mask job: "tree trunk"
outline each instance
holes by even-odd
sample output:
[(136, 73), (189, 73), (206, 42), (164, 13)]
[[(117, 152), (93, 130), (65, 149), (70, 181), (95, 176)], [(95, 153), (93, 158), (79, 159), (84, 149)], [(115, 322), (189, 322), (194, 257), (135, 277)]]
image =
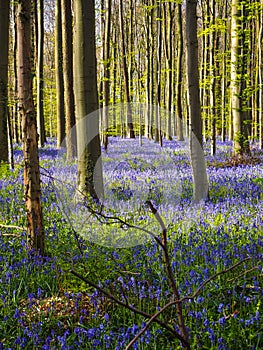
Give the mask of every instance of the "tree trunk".
[(94, 1), (78, 0), (74, 0), (74, 42), (79, 44), (75, 45), (73, 58), (74, 64), (74, 89), (76, 109), (77, 133), (78, 165), (78, 188), (81, 193), (89, 197), (96, 199), (100, 198), (103, 193), (101, 155), (99, 132), (98, 98), (97, 83), (96, 51), (95, 42), (95, 14)]
[(172, 40), (174, 12), (172, 8), (172, 3), (170, 2), (166, 5), (164, 2), (164, 10), (165, 36), (165, 48), (167, 68), (167, 100), (166, 107), (169, 112), (167, 116), (166, 133), (166, 139), (172, 140), (172, 122), (171, 118), (172, 106), (172, 90), (173, 82), (172, 80), (173, 76), (172, 72), (173, 62), (173, 40)]
[(262, 89), (263, 77), (263, 72), (262, 51), (262, 47), (263, 41), (262, 43), (263, 35), (263, 0), (261, 0), (260, 19), (260, 24), (258, 40), (258, 71), (259, 91), (259, 148), (263, 150), (263, 131), (262, 114), (263, 102), (262, 97), (262, 93), (263, 87)]
[(246, 138), (244, 134), (242, 116), (242, 100), (241, 96), (242, 92), (242, 74), (239, 56), (240, 56), (240, 24), (241, 26), (240, 0), (232, 0), (231, 23), (231, 101), (233, 121), (234, 152), (234, 154), (243, 154), (246, 150), (248, 145)]
[(27, 217), (29, 232), (29, 248), (33, 249), (41, 254), (44, 254), (44, 234), (42, 217), (40, 179), (38, 151), (38, 141), (36, 115), (33, 99), (32, 86), (31, 55), (31, 0), (19, 0), (17, 13), (18, 45), (18, 86), (19, 108), (22, 120), (22, 134), (24, 161), (24, 189), (26, 205)]
[(103, 47), (103, 61), (104, 59), (103, 65), (104, 69), (103, 92), (103, 143), (105, 150), (107, 150), (108, 144), (108, 107), (109, 103), (110, 77), (110, 45), (111, 23), (111, 0), (107, 0), (106, 5), (105, 31)]
[(193, 172), (194, 188), (194, 201), (199, 202), (207, 198), (208, 192), (208, 182), (202, 142), (202, 128), (201, 115), (200, 98), (199, 83), (198, 60), (198, 50), (197, 27), (197, 16), (196, 12), (197, 0), (187, 0), (186, 5), (186, 27), (187, 49), (187, 69), (190, 112), (190, 148), (191, 164)]
[(128, 134), (129, 138), (135, 138), (135, 136), (132, 119), (131, 101), (129, 83), (129, 78), (127, 62), (126, 51), (124, 32), (123, 13), (123, 2), (119, 0), (119, 10), (120, 32), (120, 36), (122, 52), (122, 61), (124, 80), (125, 92), (126, 100), (127, 116), (127, 120)]
[(182, 76), (183, 76), (182, 72), (183, 66), (182, 68), (183, 50), (183, 38), (182, 15), (182, 4), (178, 2), (177, 7), (177, 28), (178, 32), (177, 61), (176, 84), (176, 111), (177, 137), (178, 141), (182, 141), (184, 140), (183, 131), (183, 125), (182, 102)]
[(17, 93), (18, 89), (17, 80), (17, 25), (16, 20), (17, 6), (15, 2), (12, 7), (13, 11), (12, 15), (13, 17), (14, 25), (13, 46), (14, 59), (13, 60), (14, 80), (13, 86), (14, 88), (14, 103), (12, 113), (13, 117), (14, 137), (15, 142), (19, 143), (21, 140), (21, 126), (20, 119), (18, 116), (18, 108)]
[(155, 119), (155, 142), (159, 142), (162, 147), (162, 129), (160, 117), (161, 97), (161, 69), (162, 47), (162, 25), (161, 21), (162, 11), (162, 3), (160, 2), (158, 6), (158, 11), (157, 15), (158, 19), (157, 24), (157, 37), (158, 42), (156, 56), (156, 93), (155, 98), (156, 102)]
[(65, 138), (66, 134), (65, 133), (65, 119), (64, 96), (64, 92), (63, 69), (63, 59), (62, 36), (62, 28), (61, 5), (61, 0), (56, 0), (56, 10), (55, 19), (56, 23), (55, 34), (55, 55), (56, 77), (56, 84), (57, 106), (57, 147), (60, 147), (62, 142)]
[(38, 34), (37, 55), (37, 124), (39, 136), (39, 143), (42, 148), (46, 142), (45, 129), (44, 118), (43, 95), (44, 82), (43, 69), (43, 65), (44, 43), (44, 8), (43, 0), (38, 0), (38, 29), (37, 36)]
[(73, 80), (73, 40), (72, 21), (71, 0), (61, 0), (61, 8), (62, 28), (63, 50), (63, 67), (64, 97), (64, 104), (66, 124), (66, 139), (67, 159), (69, 160), (77, 155), (76, 144), (76, 136), (74, 132), (76, 129), (72, 130), (75, 124), (75, 108), (74, 103)]
[(210, 123), (211, 127), (210, 131), (211, 137), (211, 155), (215, 155), (216, 151), (216, 114), (215, 116), (216, 111), (215, 104), (216, 104), (215, 89), (216, 84), (215, 71), (215, 59), (216, 45), (215, 34), (216, 36), (215, 29), (215, 0), (211, 0), (211, 6), (210, 13), (211, 11), (210, 22), (210, 63), (210, 104)]
[(8, 110), (8, 69), (9, 31), (9, 11), (10, 1), (1, 1), (0, 4), (0, 53), (1, 51), (0, 60), (0, 163), (3, 162), (8, 163), (8, 134), (7, 130)]

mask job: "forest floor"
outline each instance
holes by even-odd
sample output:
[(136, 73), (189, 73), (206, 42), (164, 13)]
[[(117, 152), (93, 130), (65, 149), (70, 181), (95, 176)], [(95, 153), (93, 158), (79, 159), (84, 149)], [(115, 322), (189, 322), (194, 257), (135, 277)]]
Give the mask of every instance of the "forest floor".
[[(162, 252), (153, 237), (161, 237), (161, 226), (144, 202), (150, 200), (163, 219), (167, 228), (169, 252), (173, 271), (181, 297), (192, 295), (204, 281), (223, 270), (229, 270), (208, 282), (197, 296), (183, 303), (185, 322), (189, 330), (192, 349), (263, 349), (263, 219), (262, 212), (263, 192), (263, 153), (259, 151), (256, 144), (251, 145), (253, 157), (240, 159), (231, 157), (232, 142), (217, 142), (217, 152), (215, 156), (209, 156), (209, 142), (205, 147), (209, 185), (209, 199), (198, 205), (193, 204), (192, 197), (193, 189), (191, 168), (187, 144), (174, 141), (164, 141), (163, 148), (151, 141), (128, 140), (116, 137), (110, 139), (108, 151), (102, 154), (104, 190), (103, 209), (92, 214), (76, 197), (77, 166), (75, 162), (66, 162), (63, 152), (56, 149), (54, 140), (50, 140), (44, 148), (39, 150), (41, 171), (43, 212), (45, 228), (47, 256), (41, 257), (28, 252), (26, 241), (26, 221), (23, 194), (23, 163), (21, 145), (15, 145), (15, 169), (0, 172), (0, 349), (124, 349), (133, 338), (145, 325), (148, 317), (139, 315), (105, 297), (102, 293), (72, 274), (72, 270), (125, 303), (152, 315), (172, 299), (172, 293), (165, 272)], [(143, 350), (181, 349), (180, 342), (154, 321), (132, 348)], [(177, 330), (175, 307), (170, 307), (160, 316), (161, 320)], [(108, 215), (123, 220), (111, 222), (105, 219)], [(237, 268), (230, 268), (241, 261)]]

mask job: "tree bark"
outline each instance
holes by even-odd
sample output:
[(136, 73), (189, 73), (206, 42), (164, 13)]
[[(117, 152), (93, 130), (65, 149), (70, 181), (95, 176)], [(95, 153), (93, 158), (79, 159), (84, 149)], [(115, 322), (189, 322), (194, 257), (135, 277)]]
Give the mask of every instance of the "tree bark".
[(172, 122), (171, 118), (172, 106), (172, 90), (173, 82), (172, 80), (173, 76), (172, 72), (173, 62), (173, 42), (172, 38), (173, 34), (174, 12), (170, 1), (167, 5), (167, 7), (165, 3), (164, 6), (165, 40), (165, 47), (167, 70), (167, 84), (166, 82), (167, 90), (167, 100), (166, 107), (169, 112), (167, 116), (166, 127), (166, 140), (172, 140)]
[(155, 120), (155, 137), (154, 141), (159, 142), (162, 147), (162, 129), (160, 116), (161, 98), (161, 69), (162, 47), (162, 25), (161, 21), (162, 13), (162, 5), (161, 1), (158, 5), (157, 14), (158, 19), (157, 24), (157, 37), (158, 42), (156, 56), (156, 92), (155, 99), (156, 103)]
[(39, 136), (39, 143), (42, 148), (46, 140), (45, 130), (44, 117), (44, 108), (43, 103), (44, 95), (43, 91), (44, 87), (43, 62), (44, 46), (44, 7), (43, 0), (38, 0), (37, 9), (38, 7), (38, 29), (37, 34), (38, 36), (37, 41), (38, 41), (37, 46), (37, 124)]
[(198, 59), (198, 50), (197, 27), (197, 16), (196, 12), (197, 0), (187, 0), (186, 5), (186, 27), (187, 49), (187, 69), (190, 112), (190, 150), (191, 164), (193, 172), (194, 188), (194, 201), (199, 202), (206, 199), (208, 195), (208, 183), (202, 141), (202, 125), (201, 116), (200, 97), (199, 82)]
[(127, 111), (126, 109), (127, 117), (128, 137), (131, 138), (135, 138), (135, 134), (133, 126), (132, 118), (131, 99), (130, 95), (129, 78), (126, 51), (124, 32), (123, 13), (123, 2), (119, 0), (119, 12), (120, 32), (120, 36), (122, 52), (122, 61), (124, 80), (125, 91), (126, 101), (127, 106), (126, 104)]
[(216, 85), (215, 70), (215, 53), (217, 48), (216, 45), (215, 34), (216, 36), (215, 29), (215, 0), (211, 0), (210, 7), (211, 16), (210, 17), (210, 73), (210, 122), (211, 130), (210, 128), (211, 140), (211, 155), (215, 155), (216, 151), (216, 114), (215, 116), (216, 110), (216, 98), (215, 89)]
[(104, 69), (103, 92), (103, 143), (105, 150), (107, 150), (108, 144), (108, 112), (110, 85), (110, 45), (111, 23), (111, 0), (107, 0), (106, 4), (105, 31), (103, 47), (103, 60), (104, 60), (103, 64)]
[(1, 51), (0, 60), (0, 163), (3, 162), (8, 163), (8, 134), (7, 130), (8, 110), (8, 69), (9, 31), (9, 11), (10, 1), (1, 1), (0, 4), (0, 53)]
[(90, 1), (82, 0), (74, 0), (74, 33), (73, 37), (74, 45), (74, 53), (73, 57), (74, 67), (74, 89), (76, 109), (78, 162), (78, 188), (81, 193), (89, 197), (97, 199), (103, 194), (102, 169), (100, 156), (101, 156), (99, 133), (98, 97), (97, 84), (97, 71), (96, 58), (95, 35), (95, 15), (94, 0)]
[(246, 139), (243, 128), (242, 111), (242, 100), (241, 96), (242, 92), (242, 78), (243, 80), (239, 57), (241, 53), (240, 48), (240, 24), (241, 26), (240, 0), (232, 0), (231, 23), (231, 102), (233, 121), (233, 127), (234, 149), (234, 154), (238, 155), (247, 152), (248, 142)]
[(61, 0), (56, 0), (56, 9), (55, 20), (56, 24), (55, 33), (55, 55), (56, 77), (56, 84), (57, 106), (57, 147), (59, 148), (66, 135), (65, 132), (65, 119), (64, 96), (64, 91), (63, 68), (63, 59), (62, 36), (62, 28), (61, 5)]
[(263, 150), (263, 129), (262, 112), (263, 104), (262, 95), (263, 87), (262, 89), (263, 77), (263, 69), (262, 54), (263, 34), (263, 0), (261, 0), (261, 5), (259, 19), (260, 17), (260, 24), (258, 40), (258, 71), (259, 91), (259, 148)]
[(32, 86), (31, 53), (31, 0), (18, 0), (17, 18), (18, 40), (18, 87), (19, 109), (22, 120), (22, 134), (24, 161), (24, 190), (26, 206), (28, 226), (29, 230), (29, 248), (33, 249), (41, 254), (44, 254), (44, 236), (41, 201), (40, 177), (38, 151), (38, 141), (36, 115), (33, 99)]
[(73, 40), (72, 19), (71, 0), (61, 0), (61, 6), (62, 30), (63, 48), (62, 46), (63, 54), (63, 65), (64, 99), (64, 106), (66, 125), (66, 139), (67, 159), (70, 160), (77, 155), (76, 144), (76, 136), (73, 130), (76, 121), (75, 118), (74, 93), (73, 90)]
[(179, 3), (175, 6), (177, 6), (177, 22), (178, 38), (178, 42), (177, 50), (178, 52), (177, 57), (177, 61), (176, 84), (176, 121), (177, 127), (176, 132), (178, 141), (182, 141), (184, 140), (183, 131), (183, 125), (182, 102), (182, 85), (183, 81), (182, 76), (183, 76), (182, 72), (183, 66), (182, 68), (183, 52), (183, 37), (182, 14), (182, 5), (183, 4)]

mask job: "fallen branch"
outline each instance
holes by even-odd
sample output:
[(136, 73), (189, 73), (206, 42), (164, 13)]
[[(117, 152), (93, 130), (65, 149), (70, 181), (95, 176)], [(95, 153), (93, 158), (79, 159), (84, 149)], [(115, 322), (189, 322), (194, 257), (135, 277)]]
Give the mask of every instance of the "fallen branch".
[[(88, 284), (96, 289), (103, 294), (108, 298), (112, 300), (118, 304), (130, 310), (135, 313), (143, 316), (148, 319), (151, 319), (151, 315), (136, 308), (132, 306), (127, 303), (123, 302), (110, 293), (105, 290), (87, 279), (73, 270), (70, 272), (84, 282)], [(164, 328), (170, 332), (177, 338), (185, 345), (187, 345), (185, 342), (184, 338), (175, 330), (164, 322), (160, 320), (155, 316), (154, 321)]]
[(137, 334), (127, 346), (124, 350), (129, 350), (132, 346), (145, 332), (153, 321), (163, 312), (168, 308), (176, 304), (181, 303), (187, 300), (191, 300), (195, 298), (207, 284), (213, 280), (220, 275), (224, 274), (234, 269), (239, 266), (243, 263), (251, 259), (251, 257), (248, 257), (244, 259), (228, 268), (221, 271), (215, 274), (202, 283), (192, 295), (183, 297), (179, 300), (172, 301), (167, 304), (152, 316), (146, 324), (144, 328)]

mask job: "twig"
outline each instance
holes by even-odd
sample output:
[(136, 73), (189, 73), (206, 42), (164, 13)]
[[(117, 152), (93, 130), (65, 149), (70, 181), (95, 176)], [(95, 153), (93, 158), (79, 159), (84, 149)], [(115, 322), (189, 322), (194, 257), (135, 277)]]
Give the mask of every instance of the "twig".
[(120, 273), (125, 273), (133, 275), (141, 275), (141, 273), (133, 272), (132, 271), (120, 270)]
[[(137, 314), (139, 314), (143, 316), (148, 319), (150, 319), (151, 315), (123, 302), (102, 288), (87, 279), (73, 270), (71, 270), (71, 273), (83, 281), (96, 289), (106, 296), (108, 298), (112, 300), (118, 304), (128, 309)], [(170, 332), (183, 343), (185, 343), (185, 341), (182, 336), (171, 327), (164, 322), (160, 320), (155, 316), (154, 321), (164, 328)]]
[(0, 227), (5, 228), (15, 229), (20, 230), (26, 231), (27, 229), (26, 227), (22, 227), (14, 225), (10, 225), (0, 224)]
[[(176, 284), (176, 281), (173, 275), (173, 273), (170, 258), (168, 250), (167, 239), (167, 229), (165, 225), (163, 220), (159, 214), (157, 210), (150, 201), (145, 202), (150, 208), (156, 219), (160, 225), (162, 230), (162, 246), (164, 258), (164, 262), (166, 269), (167, 275), (171, 289), (172, 289), (175, 300), (180, 300), (180, 294)], [(176, 302), (176, 312), (178, 321), (178, 325), (181, 333), (187, 345), (186, 344), (186, 349), (189, 349), (190, 345), (189, 344), (189, 337), (187, 329), (185, 324), (182, 307), (182, 303), (178, 302), (177, 304)]]
[(182, 298), (179, 300), (172, 301), (167, 304), (150, 318), (143, 329), (137, 334), (127, 346), (124, 350), (129, 350), (131, 347), (146, 330), (155, 319), (157, 317), (164, 311), (171, 306), (175, 305), (176, 304), (184, 302), (186, 300), (191, 300), (195, 298), (205, 286), (206, 285), (211, 281), (220, 275), (224, 274), (234, 269), (246, 261), (251, 259), (251, 257), (247, 257), (239, 262), (231, 266), (231, 267), (221, 271), (215, 274), (209, 278), (199, 286), (195, 292), (190, 296), (186, 296)]
[(246, 274), (258, 269), (259, 269), (259, 266), (256, 266), (252, 268), (248, 270), (247, 270), (235, 277), (231, 279), (228, 279), (227, 282), (231, 282), (243, 276), (243, 275), (247, 275)]
[[(85, 203), (85, 208), (92, 214), (96, 216), (96, 217), (101, 223), (106, 224), (115, 224), (117, 223), (123, 226), (127, 226), (129, 228), (133, 228), (145, 233), (152, 237), (163, 249), (163, 245), (161, 240), (152, 232), (146, 229), (136, 225), (132, 224), (131, 224), (125, 220), (124, 220), (117, 216), (104, 214), (102, 211), (104, 207), (102, 204), (100, 210), (95, 210), (92, 206), (87, 203)], [(64, 182), (58, 178), (54, 177), (50, 174), (41, 174), (53, 180), (61, 183), (64, 184)], [(62, 210), (67, 217), (73, 229), (73, 226), (70, 221), (69, 217), (64, 207), (63, 202), (62, 205)], [(83, 193), (78, 189), (77, 188), (77, 192), (85, 198), (87, 196)], [(106, 222), (102, 221), (101, 218), (102, 218), (107, 221)], [(60, 198), (59, 198), (61, 203), (62, 202)]]

